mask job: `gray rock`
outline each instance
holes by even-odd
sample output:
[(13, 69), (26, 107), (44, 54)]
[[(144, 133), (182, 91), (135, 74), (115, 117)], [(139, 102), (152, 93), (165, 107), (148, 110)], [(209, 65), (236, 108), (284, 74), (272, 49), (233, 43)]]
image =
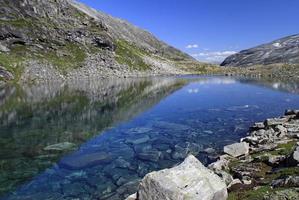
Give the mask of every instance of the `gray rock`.
[(133, 194), (126, 198), (126, 200), (137, 200), (137, 193)]
[(274, 180), (271, 184), (274, 188), (279, 187), (299, 187), (299, 176), (289, 176), (289, 177), (282, 179)]
[(299, 192), (298, 188), (291, 188), (289, 189), (288, 189), (277, 191), (273, 193), (269, 194), (267, 194), (264, 196), (264, 200), (298, 200)]
[(142, 135), (144, 136), (141, 136), (134, 138), (127, 139), (126, 142), (132, 144), (136, 145), (139, 144), (145, 143), (149, 141), (150, 139), (151, 138), (147, 135)]
[(282, 155), (268, 155), (268, 164), (271, 166), (275, 166), (279, 165), (284, 161), (286, 160), (286, 156)]
[(296, 165), (299, 165), (299, 148), (298, 146), (294, 152), (293, 151), (292, 158)]
[(242, 183), (240, 179), (235, 179), (228, 185), (228, 189), (230, 189), (235, 186), (238, 185), (242, 185)]
[(265, 122), (266, 126), (273, 126), (282, 125), (288, 121), (288, 118), (274, 118), (270, 119), (267, 119)]
[(190, 155), (182, 164), (173, 168), (151, 173), (145, 176), (141, 183), (139, 187), (138, 194), (138, 200), (154, 200), (163, 199), (180, 200), (184, 199), (197, 200), (199, 199), (204, 200), (225, 200), (227, 197), (227, 191), (225, 183), (216, 175), (211, 171), (203, 166), (194, 156)]
[(8, 48), (4, 45), (0, 43), (0, 51), (4, 52), (8, 52), (11, 50)]
[(62, 143), (61, 143), (50, 145), (44, 148), (44, 151), (67, 151), (72, 150), (76, 148), (76, 145), (72, 143), (68, 142), (64, 142)]
[(285, 115), (297, 115), (299, 112), (299, 110), (286, 110), (285, 113)]
[(77, 155), (67, 157), (62, 160), (59, 164), (64, 167), (66, 168), (73, 169), (81, 169), (103, 163), (110, 163), (112, 160), (111, 156), (107, 153), (103, 152), (96, 152), (94, 153), (86, 154), (75, 156)]
[(224, 66), (243, 67), (254, 65), (263, 65), (281, 63), (286, 63), (295, 64), (299, 63), (299, 34), (294, 35), (276, 40), (270, 43), (261, 45), (257, 47), (242, 51), (229, 57), (220, 65)]
[(224, 151), (225, 153), (234, 157), (238, 157), (243, 155), (247, 155), (249, 152), (249, 144), (245, 142), (240, 142), (242, 143), (237, 143), (230, 145), (228, 145), (224, 147)]
[(4, 68), (0, 65), (0, 79), (9, 80), (15, 79), (14, 78), (13, 74)]
[(251, 127), (250, 128), (251, 131), (255, 131), (260, 129), (264, 129), (265, 128), (265, 124), (263, 122), (259, 122), (257, 123), (256, 123)]
[(137, 154), (137, 157), (142, 160), (150, 161), (155, 162), (159, 161), (160, 158), (162, 154), (160, 151), (154, 150), (151, 150), (143, 152)]

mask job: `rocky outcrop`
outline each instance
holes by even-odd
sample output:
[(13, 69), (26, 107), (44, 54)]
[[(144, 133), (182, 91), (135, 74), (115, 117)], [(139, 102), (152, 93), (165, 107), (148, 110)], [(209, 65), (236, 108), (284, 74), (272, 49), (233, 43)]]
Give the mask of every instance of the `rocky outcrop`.
[(291, 64), (299, 64), (299, 34), (294, 35), (280, 39), (274, 41), (267, 44), (262, 45), (246, 50), (244, 50), (238, 53), (228, 57), (221, 65), (221, 66), (244, 67), (255, 65), (261, 65), (280, 64), (284, 63)]
[(146, 76), (150, 74), (174, 74), (185, 73), (178, 65), (178, 62), (185, 62), (199, 64), (192, 57), (174, 48), (159, 40), (151, 34), (123, 20), (117, 19), (72, 0), (60, 0), (56, 1), (46, 0), (42, 1), (36, 0), (13, 1), (5, 0), (0, 0), (0, 64), (4, 70), (0, 70), (0, 77), (5, 76), (5, 80), (14, 79), (25, 81), (43, 81), (71, 79), (86, 79), (91, 77), (102, 78), (114, 76), (118, 77), (131, 76)]
[[(189, 155), (183, 163), (173, 168), (151, 173), (145, 176), (143, 180), (141, 181), (137, 195), (137, 200), (156, 200), (160, 199), (179, 200), (183, 200), (187, 199), (194, 200), (200, 199), (205, 200), (225, 200), (227, 197), (227, 191), (225, 183), (215, 174), (210, 170), (205, 167), (193, 156)], [(134, 199), (134, 196), (132, 196), (127, 199)]]
[(238, 157), (243, 155), (247, 155), (249, 152), (249, 147), (248, 143), (244, 142), (240, 143), (236, 143), (231, 145), (228, 145), (224, 147), (224, 151), (225, 153), (230, 155), (234, 157)]
[(241, 139), (241, 142), (230, 145), (224, 147), (224, 155), (221, 155), (217, 161), (211, 164), (206, 168), (193, 156), (188, 156), (182, 164), (172, 168), (150, 173), (145, 176), (141, 182), (137, 193), (128, 197), (127, 200), (154, 200), (167, 199), (171, 200), (200, 199), (208, 199), (219, 200), (227, 198), (227, 188), (229, 193), (229, 199), (262, 199), (266, 200), (275, 199), (297, 199), (299, 192), (299, 172), (297, 156), (299, 145), (298, 141), (299, 125), (299, 115), (297, 110), (287, 110), (283, 117), (267, 119), (263, 122), (256, 123), (251, 127), (247, 137)]

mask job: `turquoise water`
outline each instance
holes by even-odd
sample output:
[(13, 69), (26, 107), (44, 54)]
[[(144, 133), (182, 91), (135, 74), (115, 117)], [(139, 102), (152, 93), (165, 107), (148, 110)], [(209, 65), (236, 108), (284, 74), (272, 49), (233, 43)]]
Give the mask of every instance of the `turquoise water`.
[(299, 107), (298, 84), (271, 80), (253, 80), (222, 77), (194, 77), (112, 80), (93, 82), (20, 87), (8, 86), (1, 88), (1, 107), (0, 143), (2, 147), (0, 151), (1, 166), (0, 181), (2, 199), (123, 199), (128, 195), (135, 192), (139, 181), (144, 175), (152, 171), (172, 166), (180, 162), (190, 153), (194, 154), (205, 164), (213, 162), (221, 152), (224, 145), (237, 141), (246, 135), (248, 128), (252, 123), (283, 114), (285, 109)]

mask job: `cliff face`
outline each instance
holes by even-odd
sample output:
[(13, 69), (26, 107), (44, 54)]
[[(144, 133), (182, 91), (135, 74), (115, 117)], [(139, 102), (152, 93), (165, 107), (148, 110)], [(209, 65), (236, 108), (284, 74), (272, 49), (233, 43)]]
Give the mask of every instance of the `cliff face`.
[(178, 66), (185, 62), (198, 64), (194, 59), (189, 56), (159, 40), (149, 33), (136, 27), (125, 21), (117, 19), (79, 3), (71, 0), (0, 0), (0, 78), (7, 80), (27, 80), (31, 81), (38, 80), (93, 78), (112, 76), (122, 76), (171, 73), (181, 73), (182, 71)]
[(243, 67), (255, 65), (259, 65), (282, 64), (299, 64), (299, 34), (295, 35), (276, 40), (267, 44), (262, 45), (246, 50), (241, 51), (241, 52), (234, 55), (230, 56), (221, 64), (222, 66)]

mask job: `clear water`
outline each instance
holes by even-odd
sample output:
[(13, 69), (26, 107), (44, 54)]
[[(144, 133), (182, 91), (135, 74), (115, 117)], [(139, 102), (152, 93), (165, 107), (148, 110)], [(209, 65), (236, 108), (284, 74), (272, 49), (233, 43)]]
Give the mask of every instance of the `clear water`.
[[(128, 195), (135, 192), (139, 181), (146, 173), (175, 165), (181, 161), (190, 153), (195, 154), (205, 165), (213, 161), (221, 151), (224, 145), (237, 141), (246, 134), (249, 126), (254, 122), (281, 115), (288, 108), (299, 108), (298, 84), (291, 82), (283, 82), (271, 80), (258, 80), (238, 79), (223, 77), (195, 77), (112, 80), (73, 83), (65, 84), (59, 83), (35, 86), (3, 86), (0, 90), (0, 195), (0, 199), (94, 199), (123, 199)], [(212, 147), (215, 151), (205, 151)]]

